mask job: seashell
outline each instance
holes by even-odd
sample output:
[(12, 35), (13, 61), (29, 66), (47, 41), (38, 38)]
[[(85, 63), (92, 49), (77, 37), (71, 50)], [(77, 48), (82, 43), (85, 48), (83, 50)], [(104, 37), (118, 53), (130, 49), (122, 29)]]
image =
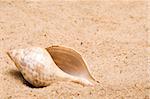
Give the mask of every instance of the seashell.
[(85, 85), (95, 86), (95, 81), (93, 77), (91, 76), (86, 64), (84, 60), (79, 53), (74, 50), (73, 49), (60, 46), (52, 46), (47, 48), (33, 47), (21, 49), (15, 49), (8, 52), (8, 54), (15, 64), (18, 69), (22, 74), (26, 81), (27, 81), (34, 86), (37, 87), (47, 86), (54, 82), (56, 81), (54, 80), (66, 80), (79, 83)]

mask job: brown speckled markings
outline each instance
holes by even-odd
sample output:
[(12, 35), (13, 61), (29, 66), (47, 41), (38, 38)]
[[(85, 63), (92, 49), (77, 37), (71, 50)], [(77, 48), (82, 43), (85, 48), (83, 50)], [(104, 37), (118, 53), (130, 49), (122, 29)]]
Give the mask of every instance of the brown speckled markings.
[[(150, 0), (110, 0), (88, 1), (77, 1), (79, 0), (71, 1), (67, 1), (29, 0), (25, 1), (17, 0), (4, 0), (0, 2), (0, 99), (44, 99), (53, 98), (51, 99), (62, 98), (71, 99), (75, 98), (80, 99), (98, 99), (96, 98), (105, 99), (149, 99), (150, 88), (149, 71), (147, 61), (147, 57), (149, 57), (146, 50), (149, 45), (147, 43), (149, 30), (149, 5)], [(32, 88), (23, 83), (24, 81), (21, 76), (17, 71), (16, 67), (5, 53), (9, 49), (25, 47), (34, 46), (46, 47), (53, 44), (69, 46), (79, 51), (86, 60), (91, 69), (90, 69), (92, 74), (96, 79), (100, 81), (99, 85), (95, 87), (84, 87), (80, 85), (69, 82), (57, 82), (48, 87), (40, 88)]]

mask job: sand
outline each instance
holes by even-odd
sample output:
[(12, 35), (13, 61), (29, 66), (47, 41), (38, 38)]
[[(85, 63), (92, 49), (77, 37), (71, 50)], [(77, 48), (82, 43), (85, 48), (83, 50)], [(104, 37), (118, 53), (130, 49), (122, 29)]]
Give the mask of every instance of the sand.
[[(148, 41), (150, 41), (150, 37), (148, 38), (149, 27), (148, 19), (149, 9), (148, 0), (121, 0), (87, 1), (66, 1), (62, 1), (30, 0), (24, 1), (20, 0), (8, 1), (1, 0), (0, 3), (0, 99), (149, 99), (150, 89), (150, 70), (147, 59), (149, 59), (149, 65), (150, 63), (150, 54), (150, 50), (149, 46)], [(85, 86), (71, 82), (60, 81), (54, 83), (49, 86), (41, 88), (34, 88), (28, 85), (23, 79), (21, 75), (14, 64), (7, 55), (6, 52), (11, 49), (19, 48), (23, 48), (32, 46), (47, 47), (53, 45), (62, 45), (70, 47), (76, 50), (84, 57), (87, 62), (88, 66), (93, 77), (100, 82), (97, 86), (93, 87)]]

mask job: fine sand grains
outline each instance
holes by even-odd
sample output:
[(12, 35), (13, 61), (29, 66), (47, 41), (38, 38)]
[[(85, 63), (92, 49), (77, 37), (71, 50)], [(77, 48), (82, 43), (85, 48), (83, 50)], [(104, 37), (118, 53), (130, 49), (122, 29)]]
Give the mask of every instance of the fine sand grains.
[[(149, 9), (148, 0), (116, 0), (82, 1), (74, 0), (76, 1), (66, 0), (62, 1), (42, 0), (2, 0), (0, 3), (0, 99), (70, 99), (138, 99), (149, 99), (150, 87), (149, 59), (150, 55), (149, 53), (148, 34), (149, 30), (148, 15)], [(93, 87), (84, 87), (79, 84), (64, 81), (60, 82), (56, 81), (56, 82), (47, 87), (39, 88), (35, 88), (24, 81), (24, 80), (14, 64), (7, 55), (6, 51), (16, 48), (20, 48), (34, 46), (38, 46), (44, 48), (51, 45), (62, 45), (70, 47), (78, 51), (84, 57), (87, 62), (91, 71), (90, 71), (94, 78), (100, 82), (97, 86)]]

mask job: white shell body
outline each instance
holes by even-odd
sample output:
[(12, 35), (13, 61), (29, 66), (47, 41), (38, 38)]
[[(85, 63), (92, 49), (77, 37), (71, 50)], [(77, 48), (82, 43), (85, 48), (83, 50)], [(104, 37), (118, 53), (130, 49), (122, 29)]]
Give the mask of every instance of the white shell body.
[[(94, 81), (88, 78), (90, 78), (89, 76), (85, 77), (71, 75), (65, 72), (58, 67), (60, 66), (57, 66), (50, 54), (45, 48), (36, 47), (32, 47), (30, 48), (20, 49), (12, 50), (9, 52), (8, 53), (10, 57), (14, 62), (19, 70), (22, 74), (25, 79), (26, 80), (31, 84), (36, 87), (47, 86), (54, 82), (57, 78), (57, 80), (63, 79), (72, 81), (81, 83), (85, 85), (94, 85), (93, 82)], [(64, 61), (60, 62), (63, 63), (63, 62)], [(74, 72), (76, 72), (75, 70)], [(87, 72), (86, 74), (88, 74)]]

